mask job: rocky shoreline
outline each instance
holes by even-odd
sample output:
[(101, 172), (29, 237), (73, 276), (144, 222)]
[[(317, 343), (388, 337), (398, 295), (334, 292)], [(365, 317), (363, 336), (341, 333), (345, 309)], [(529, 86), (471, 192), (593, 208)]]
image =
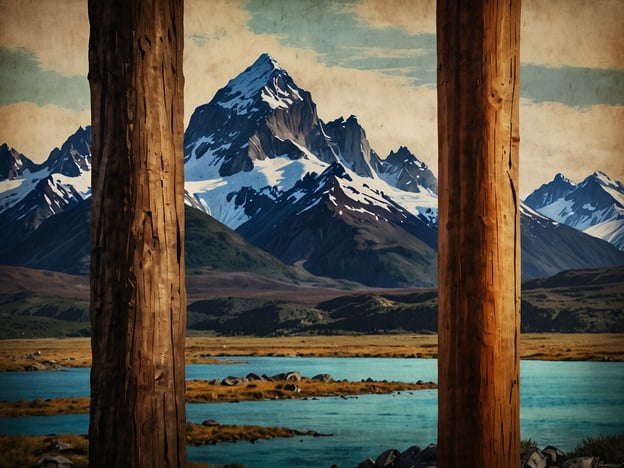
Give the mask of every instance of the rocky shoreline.
[[(548, 446), (541, 450), (536, 447), (524, 447), (521, 451), (520, 468), (624, 468), (624, 464), (612, 464), (604, 463), (599, 457), (589, 456), (568, 457), (565, 453), (553, 446)], [(431, 444), (423, 449), (416, 445), (408, 448), (402, 452), (396, 449), (388, 449), (378, 455), (375, 459), (369, 458), (358, 464), (356, 468), (435, 468), (437, 464), (437, 444)], [(466, 468), (470, 468), (467, 464)]]

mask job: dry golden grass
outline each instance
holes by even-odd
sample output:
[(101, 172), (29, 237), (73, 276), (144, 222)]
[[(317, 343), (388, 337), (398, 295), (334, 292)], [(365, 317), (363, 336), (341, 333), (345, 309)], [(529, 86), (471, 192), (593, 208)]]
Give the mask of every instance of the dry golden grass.
[(226, 442), (230, 442), (249, 441), (254, 442), (262, 439), (266, 440), (276, 438), (289, 438), (297, 436), (302, 436), (315, 437), (324, 436), (330, 434), (321, 434), (315, 431), (306, 431), (291, 429), (283, 427), (267, 427), (251, 425), (222, 425), (218, 424), (212, 425), (187, 424), (186, 431), (186, 436), (187, 444), (192, 445), (197, 445), (216, 444)]
[[(88, 443), (86, 436), (76, 435), (32, 436), (18, 436), (0, 435), (0, 452), (2, 456), (1, 466), (12, 467), (34, 467), (40, 457), (46, 454), (56, 455), (60, 455), (72, 461), (74, 468), (84, 468), (88, 467)], [(59, 451), (55, 446), (57, 442), (68, 444), (72, 447), (71, 450), (67, 450)]]
[[(411, 383), (370, 381), (364, 382), (350, 382), (346, 381), (324, 382), (303, 377), (299, 382), (283, 381), (248, 381), (236, 386), (228, 386), (202, 381), (188, 381), (186, 387), (186, 401), (193, 403), (211, 403), (234, 402), (253, 400), (284, 399), (302, 399), (327, 396), (342, 396), (366, 394), (377, 394), (417, 390), (437, 387), (432, 383)], [(73, 398), (36, 399), (29, 401), (22, 400), (15, 402), (0, 401), (0, 417), (46, 416), (53, 415), (89, 413), (89, 397)], [(297, 391), (287, 389), (289, 384), (296, 384)]]
[[(74, 468), (88, 468), (88, 441), (85, 435), (26, 436), (22, 435), (16, 436), (0, 435), (0, 452), (2, 456), (0, 467), (34, 467), (40, 457), (45, 455), (62, 456), (72, 461)], [(253, 426), (214, 426), (208, 427), (192, 424), (187, 424), (187, 443), (196, 445), (217, 443), (226, 441), (267, 439), (274, 437), (292, 437), (296, 435), (317, 435), (314, 433), (307, 433), (281, 428), (260, 428)], [(187, 468), (241, 468), (241, 465), (230, 465), (222, 466), (188, 462)], [(70, 449), (59, 449), (59, 443), (70, 445)], [(223, 435), (219, 434), (222, 427)]]
[(78, 397), (74, 398), (63, 398), (26, 400), (22, 400), (15, 402), (0, 401), (0, 417), (12, 417), (43, 416), (73, 414), (81, 414), (88, 413), (90, 401), (89, 397)]
[[(189, 337), (186, 341), (186, 363), (214, 363), (214, 358), (222, 356), (330, 356), (353, 357), (363, 356), (372, 357), (414, 357), (431, 358), (437, 356), (437, 335), (362, 335), (358, 336), (301, 336), (261, 338), (255, 337)], [(603, 360), (624, 361), (624, 334), (567, 334), (548, 333), (544, 334), (522, 334), (520, 348), (521, 359), (560, 360)], [(64, 339), (28, 339), (0, 341), (0, 370), (25, 370), (37, 363), (53, 368), (52, 362), (61, 367), (89, 367), (91, 363), (90, 339), (86, 338)]]

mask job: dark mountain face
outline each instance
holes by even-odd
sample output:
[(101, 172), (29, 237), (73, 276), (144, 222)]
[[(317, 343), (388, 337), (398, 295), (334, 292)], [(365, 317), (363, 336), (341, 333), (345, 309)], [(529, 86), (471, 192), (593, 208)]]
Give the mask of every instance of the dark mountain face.
[(59, 213), (79, 203), (83, 200), (83, 196), (70, 184), (64, 184), (52, 175), (39, 180), (31, 191), (17, 203), (3, 213), (3, 216), (15, 223), (22, 225), (26, 232), (31, 232), (37, 229), (42, 222), (51, 216)]
[(89, 172), (91, 168), (91, 126), (84, 128), (80, 127), (75, 133), (68, 138), (60, 148), (55, 148), (50, 154), (47, 160), (42, 166), (43, 169), (47, 169), (50, 173), (56, 173), (71, 177), (77, 177), (85, 172)]
[(76, 204), (74, 206), (44, 220), (36, 230), (13, 242), (12, 244), (0, 250), (0, 264), (11, 265), (76, 274), (89, 274), (90, 243), (89, 238), (89, 227), (90, 199)]
[(418, 193), (425, 189), (435, 194), (439, 193), (437, 180), (425, 163), (420, 161), (410, 152), (408, 148), (401, 146), (397, 152), (392, 151), (386, 159), (380, 162), (380, 166), (377, 171), (383, 179), (400, 189), (405, 191)]
[(537, 210), (558, 200), (559, 199), (564, 198), (574, 190), (576, 186), (568, 179), (559, 172), (552, 181), (546, 184), (544, 184), (534, 191), (525, 199), (525, 203), (534, 210)]
[(586, 268), (593, 268), (597, 266), (615, 266), (624, 265), (624, 253), (607, 242), (585, 234), (564, 224), (556, 222), (532, 210), (524, 205), (521, 211), (521, 241), (522, 251), (521, 256), (523, 280), (550, 276), (564, 270)]
[(0, 180), (11, 180), (22, 175), (26, 170), (33, 171), (38, 166), (25, 156), (12, 148), (9, 148), (7, 144), (0, 145)]
[(321, 175), (310, 174), (277, 199), (273, 206), (266, 210), (262, 210), (237, 230), (248, 240), (289, 264), (300, 264), (309, 271), (317, 275), (351, 280), (372, 286), (433, 286), (437, 279), (436, 258), (437, 234), (428, 224), (374, 190), (357, 186), (339, 163), (333, 163)]
[(356, 117), (352, 115), (346, 120), (340, 118), (326, 124), (325, 129), (326, 133), (337, 146), (339, 153), (339, 161), (346, 167), (362, 177), (373, 177), (373, 160), (376, 164), (380, 159), (375, 152), (371, 149), (364, 130), (360, 125)]
[[(10, 246), (4, 245), (0, 250), (0, 264), (20, 266), (83, 275), (89, 274), (90, 248), (89, 227), (91, 200), (85, 200), (62, 212), (45, 220), (37, 230), (25, 236), (18, 242), (12, 242)], [(240, 236), (203, 212), (187, 205), (185, 209), (185, 261), (187, 270), (191, 275), (194, 270), (220, 271), (243, 271), (262, 275), (276, 279), (303, 279), (302, 275), (269, 254), (251, 245)]]

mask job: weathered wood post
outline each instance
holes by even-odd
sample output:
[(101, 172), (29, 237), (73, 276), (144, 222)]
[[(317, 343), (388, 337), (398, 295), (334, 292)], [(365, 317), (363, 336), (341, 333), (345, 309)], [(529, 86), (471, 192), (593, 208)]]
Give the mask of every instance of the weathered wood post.
[(90, 39), (89, 46), (89, 79), (91, 91), (92, 130), (91, 297), (91, 324), (93, 365), (91, 375), (90, 446), (89, 467), (186, 467), (184, 346), (186, 317), (186, 300), (184, 267), (183, 70), (183, 0), (89, 0)]
[(479, 0), (473, 1), (437, 0), (437, 15), (439, 171), (439, 387), (438, 468), (463, 467), (506, 468), (519, 466), (519, 393), (520, 236), (518, 186), (520, 0)]

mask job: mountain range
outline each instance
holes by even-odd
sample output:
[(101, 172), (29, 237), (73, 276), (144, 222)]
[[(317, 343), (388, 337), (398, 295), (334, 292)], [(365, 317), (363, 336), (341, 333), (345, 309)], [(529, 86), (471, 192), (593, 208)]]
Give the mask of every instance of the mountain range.
[[(233, 242), (250, 257), (272, 258), (287, 278), (324, 277), (372, 287), (434, 287), (437, 282), (437, 181), (430, 169), (404, 146), (382, 158), (371, 147), (364, 130), (355, 116), (325, 122), (319, 118), (311, 93), (298, 87), (288, 73), (269, 54), (263, 54), (249, 67), (219, 90), (210, 102), (195, 109), (185, 133), (185, 197), (195, 229), (186, 228), (187, 264), (192, 268), (223, 269), (219, 262)], [(7, 145), (0, 146), (0, 263), (83, 274), (88, 271), (88, 220), (90, 189), (90, 127), (80, 128), (40, 166)], [(561, 176), (532, 193), (521, 206), (522, 279), (550, 276), (562, 270), (624, 265), (622, 246), (624, 187), (598, 172), (576, 186)], [(568, 208), (554, 216), (554, 206)], [(225, 244), (215, 244), (215, 239), (229, 239)], [(591, 214), (591, 225), (581, 212)]]

